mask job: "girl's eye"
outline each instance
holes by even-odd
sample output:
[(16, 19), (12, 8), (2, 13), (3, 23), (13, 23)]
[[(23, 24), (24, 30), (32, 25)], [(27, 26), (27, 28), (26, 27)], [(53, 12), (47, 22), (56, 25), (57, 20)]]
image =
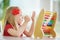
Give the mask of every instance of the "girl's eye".
[(24, 17), (20, 16), (21, 19), (24, 19), (22, 18)]

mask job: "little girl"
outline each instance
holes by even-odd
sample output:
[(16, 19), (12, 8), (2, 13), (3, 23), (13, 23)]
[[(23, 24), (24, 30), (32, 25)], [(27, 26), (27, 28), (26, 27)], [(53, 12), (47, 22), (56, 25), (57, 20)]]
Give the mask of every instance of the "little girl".
[(24, 22), (21, 26), (21, 24), (23, 20), (21, 19), (23, 19), (21, 10), (17, 7), (13, 6), (15, 7), (11, 7), (6, 10), (6, 14), (4, 22), (4, 31), (3, 35), (6, 36), (12, 36), (21, 37), (24, 33), (27, 37), (31, 37), (32, 33), (33, 35), (34, 27), (34, 22), (35, 12), (33, 12), (32, 17), (31, 16), (32, 22), (32, 23), (29, 33), (26, 29), (26, 27), (28, 23), (30, 20), (30, 18), (27, 16), (24, 17)]

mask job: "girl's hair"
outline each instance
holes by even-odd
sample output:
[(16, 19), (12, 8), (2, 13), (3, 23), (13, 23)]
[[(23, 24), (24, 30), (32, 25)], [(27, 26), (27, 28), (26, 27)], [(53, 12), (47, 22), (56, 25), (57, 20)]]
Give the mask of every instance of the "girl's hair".
[(12, 13), (12, 9), (16, 8), (19, 9), (18, 7), (11, 7), (7, 9), (6, 12), (5, 18), (4, 21), (4, 28), (6, 26), (7, 22), (10, 24), (17, 30), (16, 26), (15, 21), (14, 15)]

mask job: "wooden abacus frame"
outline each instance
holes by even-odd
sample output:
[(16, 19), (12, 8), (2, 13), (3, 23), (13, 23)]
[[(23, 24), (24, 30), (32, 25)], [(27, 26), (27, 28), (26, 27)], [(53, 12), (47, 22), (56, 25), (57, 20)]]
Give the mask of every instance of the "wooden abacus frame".
[[(37, 38), (37, 37), (41, 38), (45, 37), (44, 36), (42, 29), (41, 29), (44, 18), (45, 13), (46, 14), (43, 8), (41, 11), (42, 12), (40, 12), (35, 25), (34, 37)], [(55, 20), (54, 18), (54, 25), (53, 23), (52, 28), (50, 34), (53, 38), (56, 37), (56, 34), (54, 30), (55, 25), (56, 21), (57, 13), (55, 12), (51, 12), (53, 13), (52, 16), (53, 14), (52, 18), (54, 15)], [(50, 10), (48, 14), (51, 14)]]

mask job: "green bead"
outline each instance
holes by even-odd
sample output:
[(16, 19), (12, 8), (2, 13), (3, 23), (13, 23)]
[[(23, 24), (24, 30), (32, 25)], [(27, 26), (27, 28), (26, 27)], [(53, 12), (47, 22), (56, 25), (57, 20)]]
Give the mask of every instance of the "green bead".
[(54, 21), (54, 20), (50, 20), (50, 21), (53, 25)]
[(48, 20), (43, 20), (46, 21)]

